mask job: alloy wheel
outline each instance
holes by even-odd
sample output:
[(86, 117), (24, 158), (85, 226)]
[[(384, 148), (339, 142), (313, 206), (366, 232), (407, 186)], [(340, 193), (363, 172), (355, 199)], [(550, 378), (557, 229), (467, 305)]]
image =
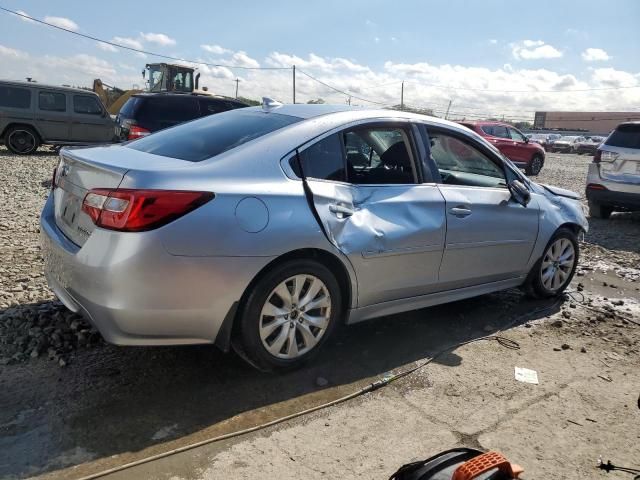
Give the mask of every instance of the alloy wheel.
[(34, 136), (30, 131), (26, 130), (19, 129), (11, 132), (9, 136), (8, 141), (13, 151), (19, 154), (27, 154), (35, 150), (36, 146), (36, 140)]
[(542, 285), (549, 291), (552, 292), (559, 290), (571, 274), (575, 266), (576, 258), (576, 254), (574, 246), (572, 242), (565, 238), (559, 238), (549, 246), (543, 258), (540, 272)]
[(328, 328), (331, 316), (331, 299), (328, 288), (319, 278), (308, 274), (299, 274), (289, 278), (282, 282), (269, 294), (260, 314), (259, 332), (262, 343), (266, 350), (273, 356), (284, 359), (295, 359), (312, 350), (318, 343)]

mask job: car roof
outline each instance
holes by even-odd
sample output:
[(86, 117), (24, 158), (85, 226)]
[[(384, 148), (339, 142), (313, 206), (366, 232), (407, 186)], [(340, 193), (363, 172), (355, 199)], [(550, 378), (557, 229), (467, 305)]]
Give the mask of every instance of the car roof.
[(475, 120), (473, 121), (461, 120), (456, 123), (474, 125), (480, 126), (485, 125), (498, 125), (508, 127), (514, 127), (511, 125), (506, 123), (495, 121), (489, 121)]
[(188, 93), (166, 92), (139, 92), (132, 95), (132, 97), (151, 98), (168, 98), (166, 97), (175, 98), (201, 98), (218, 100), (225, 101), (230, 101), (240, 103), (244, 103), (239, 100), (229, 97), (222, 96), (218, 95), (210, 95), (198, 93)]
[(76, 93), (81, 93), (86, 94), (97, 95), (91, 90), (87, 90), (80, 88), (66, 86), (62, 86), (39, 83), (39, 82), (18, 81), (8, 80), (0, 80), (0, 84), (21, 87), (33, 88), (50, 89), (61, 90)]

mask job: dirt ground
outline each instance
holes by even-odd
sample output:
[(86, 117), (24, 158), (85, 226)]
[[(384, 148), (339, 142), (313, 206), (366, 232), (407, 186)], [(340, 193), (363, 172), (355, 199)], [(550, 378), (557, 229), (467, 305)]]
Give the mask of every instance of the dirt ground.
[[(420, 363), (450, 345), (479, 338), (503, 329), (500, 335), (518, 343), (520, 349), (509, 349), (492, 339), (452, 349), (421, 370), (382, 389), (334, 407), (251, 434), (202, 447), (107, 477), (112, 479), (307, 478), (386, 478), (401, 465), (458, 445), (499, 450), (526, 469), (525, 478), (600, 478), (606, 475), (594, 468), (599, 456), (624, 466), (640, 468), (640, 341), (640, 214), (614, 214), (609, 221), (591, 220), (591, 230), (582, 245), (581, 267), (568, 296), (558, 301), (531, 301), (515, 289), (343, 328), (311, 366), (278, 377), (254, 371), (234, 355), (225, 355), (208, 346), (166, 348), (124, 348), (105, 345), (85, 323), (56, 304), (42, 279), (37, 220), (57, 158), (48, 154), (18, 159), (0, 149), (0, 289), (0, 478), (49, 478), (72, 479), (218, 435), (253, 426), (348, 394), (392, 372)], [(538, 181), (583, 191), (589, 157), (550, 154)], [(540, 384), (534, 385), (514, 381), (515, 366), (537, 370)], [(614, 472), (610, 478), (631, 478)]]

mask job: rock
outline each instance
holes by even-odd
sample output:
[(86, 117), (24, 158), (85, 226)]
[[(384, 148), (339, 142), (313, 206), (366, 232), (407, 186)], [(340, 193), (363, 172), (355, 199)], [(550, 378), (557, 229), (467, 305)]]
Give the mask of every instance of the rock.
[(555, 351), (561, 351), (561, 348), (555, 347), (552, 349)]
[(569, 311), (565, 310), (562, 312), (562, 316), (567, 319), (571, 318), (571, 313)]
[(563, 327), (563, 324), (561, 320), (557, 320), (553, 322), (552, 323), (551, 325), (558, 328)]
[(565, 343), (561, 345), (561, 349), (564, 350), (566, 350), (571, 349), (570, 345), (566, 343)]
[(319, 387), (324, 387), (328, 385), (329, 384), (328, 380), (323, 377), (317, 377), (316, 380), (316, 385)]
[(58, 361), (59, 366), (61, 367), (65, 367), (67, 364), (67, 362), (62, 358), (61, 357)]
[(583, 353), (587, 353), (587, 349), (583, 346), (582, 348), (581, 346), (580, 352)]
[(483, 331), (489, 333), (494, 331), (495, 330), (494, 326), (488, 324), (483, 327)]

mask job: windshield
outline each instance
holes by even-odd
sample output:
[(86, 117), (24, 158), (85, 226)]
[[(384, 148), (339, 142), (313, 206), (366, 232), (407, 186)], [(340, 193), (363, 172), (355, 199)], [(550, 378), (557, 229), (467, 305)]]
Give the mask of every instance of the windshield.
[(215, 156), (279, 129), (300, 121), (300, 118), (291, 116), (273, 113), (267, 113), (257, 110), (248, 111), (243, 109), (238, 109), (206, 117), (163, 130), (128, 144), (128, 148), (157, 155), (175, 158), (193, 162), (198, 162)]

